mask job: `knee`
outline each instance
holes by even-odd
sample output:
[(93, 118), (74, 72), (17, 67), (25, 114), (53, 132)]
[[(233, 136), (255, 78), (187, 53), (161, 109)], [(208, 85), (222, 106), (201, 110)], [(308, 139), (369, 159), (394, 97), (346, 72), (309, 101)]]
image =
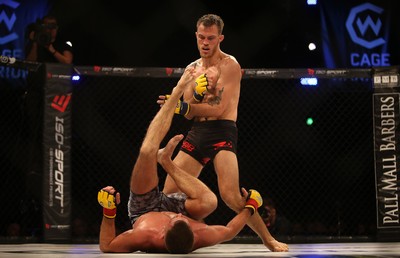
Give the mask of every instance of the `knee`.
[(243, 209), (244, 205), (243, 199), (242, 198), (240, 194), (231, 192), (221, 192), (221, 197), (225, 204), (231, 209), (237, 213), (238, 213)]
[(199, 203), (199, 206), (195, 208), (198, 210), (197, 219), (204, 219), (214, 211), (215, 211), (218, 205), (218, 200), (215, 194), (213, 193), (206, 193), (208, 194), (203, 194)]
[(218, 204), (218, 200), (215, 194), (213, 193), (206, 193), (208, 194), (203, 194), (201, 204), (202, 202), (202, 209), (206, 211), (207, 211), (208, 215), (210, 214), (217, 208)]
[(157, 153), (159, 148), (160, 147), (155, 145), (149, 144), (143, 144), (140, 149), (140, 156), (144, 157), (157, 155)]

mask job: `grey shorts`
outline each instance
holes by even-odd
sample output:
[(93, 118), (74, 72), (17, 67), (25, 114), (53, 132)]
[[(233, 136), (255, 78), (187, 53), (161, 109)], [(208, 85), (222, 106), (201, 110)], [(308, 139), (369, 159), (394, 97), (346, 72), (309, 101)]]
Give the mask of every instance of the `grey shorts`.
[(160, 212), (161, 211), (169, 211), (182, 214), (188, 216), (188, 214), (185, 209), (185, 202), (187, 198), (187, 195), (183, 193), (173, 193), (167, 195), (160, 191), (158, 186), (151, 191), (147, 193), (143, 194), (134, 194), (131, 190), (128, 205), (128, 215), (130, 220), (132, 224), (142, 215), (149, 212), (154, 211)]

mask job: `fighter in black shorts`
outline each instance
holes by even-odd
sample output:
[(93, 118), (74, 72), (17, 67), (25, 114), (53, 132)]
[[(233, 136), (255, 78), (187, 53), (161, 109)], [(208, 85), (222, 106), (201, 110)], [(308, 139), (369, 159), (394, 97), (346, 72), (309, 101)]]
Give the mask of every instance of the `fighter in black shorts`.
[[(208, 225), (199, 221), (207, 216), (217, 208), (217, 197), (206, 185), (197, 178), (189, 174), (174, 163), (171, 158), (175, 148), (183, 138), (182, 134), (172, 137), (164, 148), (160, 149), (160, 144), (169, 130), (177, 103), (184, 90), (193, 80), (192, 70), (187, 68), (178, 83), (173, 89), (169, 101), (165, 102), (150, 124), (148, 128), (133, 169), (130, 182), (129, 216), (132, 221), (132, 228), (118, 235), (115, 227), (116, 207), (121, 201), (121, 195), (111, 186), (107, 186), (101, 189), (98, 194), (98, 202), (103, 208), (103, 219), (100, 227), (99, 246), (102, 252), (130, 252), (141, 251), (158, 253), (162, 252), (179, 253), (188, 253), (202, 247), (210, 246), (230, 240), (242, 230), (251, 215), (257, 214), (257, 209), (262, 203), (262, 197), (256, 190), (247, 191), (242, 187), (243, 199), (243, 206), (241, 210), (226, 226), (218, 225)], [(159, 191), (158, 163), (171, 176), (183, 193), (163, 193)], [(190, 217), (184, 215), (190, 213)]]
[(235, 122), (230, 120), (211, 120), (213, 121), (198, 122), (194, 122), (192, 129), (189, 132), (180, 149), (194, 158), (204, 166), (211, 160), (213, 160), (216, 154), (221, 150), (226, 150), (231, 151), (236, 154), (237, 146), (237, 141), (238, 131)]

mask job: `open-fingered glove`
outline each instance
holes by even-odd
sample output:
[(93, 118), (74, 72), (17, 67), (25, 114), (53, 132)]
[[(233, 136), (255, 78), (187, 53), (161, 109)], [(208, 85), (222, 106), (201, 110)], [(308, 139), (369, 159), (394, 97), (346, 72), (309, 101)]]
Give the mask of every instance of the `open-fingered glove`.
[(202, 101), (204, 97), (204, 95), (207, 90), (208, 82), (206, 74), (201, 74), (200, 76), (196, 78), (195, 82), (196, 82), (195, 90), (194, 91), (193, 98), (198, 102)]
[(262, 205), (263, 201), (262, 197), (259, 192), (253, 189), (248, 190), (248, 194), (246, 202), (245, 207), (250, 209), (253, 215), (257, 210)]
[[(175, 114), (185, 115), (184, 116), (188, 114), (190, 110), (190, 104), (186, 102), (179, 100), (178, 101), (176, 107), (174, 111)], [(167, 101), (169, 99), (170, 95), (165, 95), (165, 101)]]
[(116, 216), (116, 209), (115, 196), (112, 194), (102, 189), (98, 193), (98, 200), (99, 204), (103, 207), (103, 215), (107, 218), (115, 218)]

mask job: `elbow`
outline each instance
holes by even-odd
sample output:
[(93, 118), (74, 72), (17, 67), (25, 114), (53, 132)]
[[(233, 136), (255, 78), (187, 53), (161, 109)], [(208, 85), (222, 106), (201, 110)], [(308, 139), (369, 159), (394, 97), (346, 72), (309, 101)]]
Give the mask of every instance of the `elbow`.
[(106, 253), (111, 253), (111, 251), (108, 247), (104, 245), (100, 245), (99, 249), (100, 249), (101, 252)]
[(234, 235), (232, 231), (231, 233), (227, 235), (225, 241), (224, 242), (230, 241), (234, 239), (236, 235), (235, 234)]
[(221, 106), (218, 105), (213, 111), (213, 114), (210, 116), (216, 117), (220, 117), (224, 114), (225, 110), (225, 108)]

